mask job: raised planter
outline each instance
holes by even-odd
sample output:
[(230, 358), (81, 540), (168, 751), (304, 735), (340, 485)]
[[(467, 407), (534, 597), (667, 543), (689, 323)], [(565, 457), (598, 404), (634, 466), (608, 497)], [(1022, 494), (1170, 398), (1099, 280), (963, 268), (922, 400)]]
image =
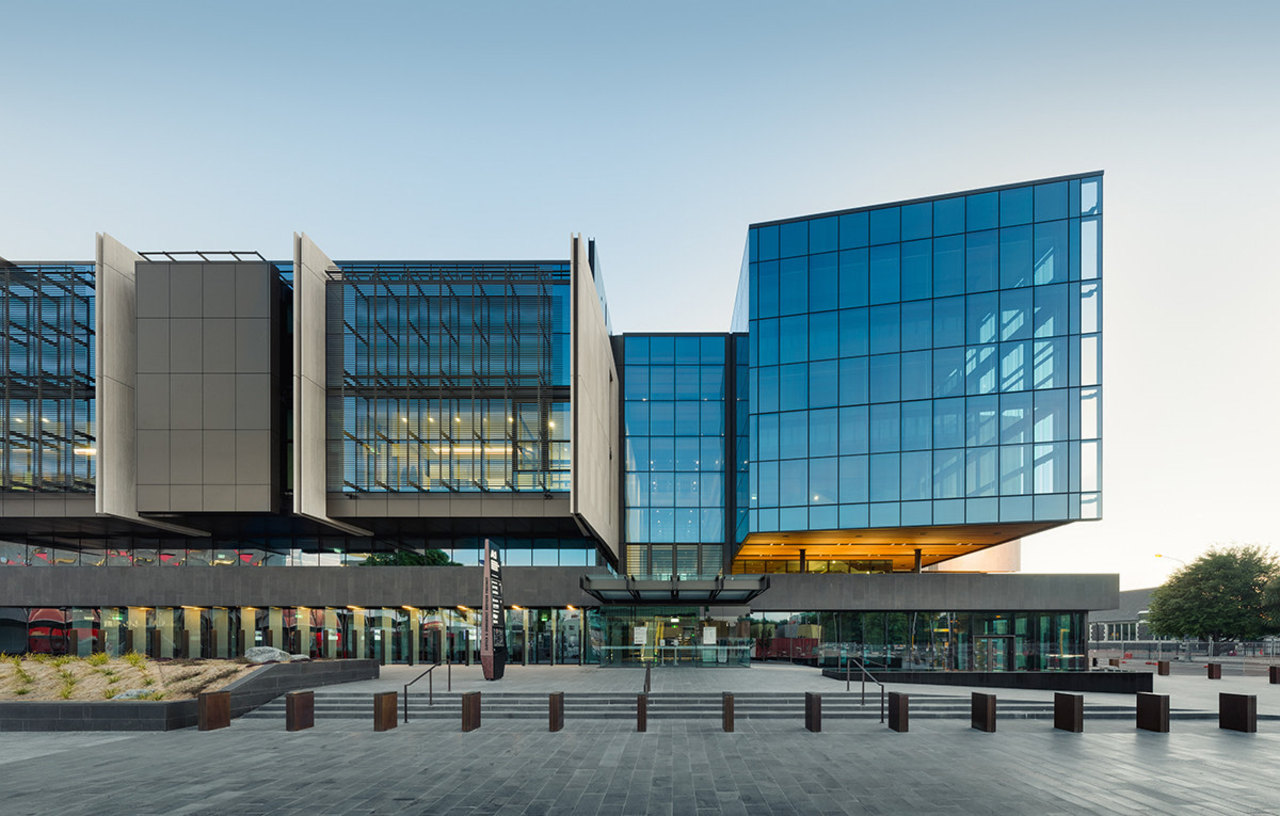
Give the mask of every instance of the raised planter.
[[(166, 731), (196, 726), (198, 722), (198, 702), (195, 698), (169, 701), (0, 701), (0, 731)], [(265, 665), (260, 669), (228, 685), (224, 690), (230, 693), (231, 719), (238, 717), (289, 691), (379, 677), (379, 663), (374, 660), (334, 660)]]

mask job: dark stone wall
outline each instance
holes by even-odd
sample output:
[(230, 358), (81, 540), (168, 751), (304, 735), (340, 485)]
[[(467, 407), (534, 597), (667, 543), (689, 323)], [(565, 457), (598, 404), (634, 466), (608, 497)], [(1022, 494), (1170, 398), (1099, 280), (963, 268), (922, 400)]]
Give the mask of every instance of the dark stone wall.
[(770, 588), (751, 602), (751, 609), (761, 611), (848, 610), (873, 611), (1078, 611), (1115, 608), (1119, 597), (1118, 574), (1035, 574), (896, 573), (867, 575), (793, 574), (769, 574)]
[[(0, 606), (332, 606), (394, 607), (479, 606), (481, 599), (481, 567), (67, 567), (0, 570)], [(749, 604), (756, 611), (852, 610), (869, 611), (1075, 611), (1113, 609), (1118, 603), (1118, 575), (1068, 575), (903, 573), (886, 575), (770, 574), (770, 588)], [(525, 606), (596, 606), (600, 604), (580, 589), (579, 580), (585, 572), (604, 573), (601, 568), (561, 567), (508, 567), (504, 569), (505, 602)]]

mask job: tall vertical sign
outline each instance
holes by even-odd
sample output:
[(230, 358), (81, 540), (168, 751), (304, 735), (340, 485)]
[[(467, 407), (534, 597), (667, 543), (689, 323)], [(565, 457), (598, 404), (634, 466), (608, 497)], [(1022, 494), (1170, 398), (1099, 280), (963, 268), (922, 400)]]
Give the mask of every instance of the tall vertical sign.
[(481, 640), (481, 662), (485, 680), (496, 680), (503, 678), (507, 652), (505, 641), (505, 614), (503, 610), (501, 568), (498, 552), (486, 538), (484, 552)]

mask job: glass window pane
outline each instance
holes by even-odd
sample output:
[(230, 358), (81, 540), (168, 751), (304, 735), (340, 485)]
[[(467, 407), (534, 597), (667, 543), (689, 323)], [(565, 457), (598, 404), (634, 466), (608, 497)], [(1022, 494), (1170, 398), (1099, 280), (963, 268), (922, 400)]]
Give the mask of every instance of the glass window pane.
[(870, 211), (870, 225), (871, 241), (872, 245), (879, 244), (893, 243), (899, 241), (900, 220), (899, 209), (895, 207)]
[(966, 229), (970, 231), (990, 229), (998, 226), (998, 209), (999, 201), (997, 191), (966, 196)]
[(916, 204), (906, 205), (901, 208), (901, 239), (906, 241), (929, 237), (932, 233), (933, 202), (923, 202)]
[(867, 305), (869, 296), (869, 255), (866, 249), (839, 252), (839, 305), (843, 308), (863, 306)]
[(930, 297), (932, 293), (932, 264), (933, 252), (932, 241), (927, 239), (901, 244), (901, 299), (906, 300), (916, 300)]
[(934, 235), (950, 235), (965, 232), (965, 200), (962, 196), (953, 198), (937, 200), (933, 202), (933, 227)]
[(808, 254), (808, 221), (803, 221), (786, 223), (779, 226), (779, 232), (780, 246), (779, 257), (788, 258)]
[(808, 222), (809, 232), (809, 243), (808, 252), (813, 253), (829, 252), (837, 249), (838, 222), (836, 217), (812, 219)]
[(1027, 224), (1032, 221), (1032, 187), (1021, 187), (1008, 190), (1000, 191), (1000, 220), (1001, 226)]
[(1032, 285), (1033, 277), (1032, 250), (1033, 246), (1031, 225), (1001, 229), (1000, 234), (1000, 287), (1005, 289)]
[(868, 214), (864, 211), (839, 216), (839, 240), (841, 249), (849, 249), (868, 246)]
[(998, 288), (998, 234), (995, 229), (983, 232), (970, 233), (966, 234), (965, 279), (966, 291), (973, 292), (992, 290)]
[(870, 344), (869, 339), (869, 310), (865, 308), (843, 309), (838, 313), (839, 329), (839, 352), (842, 357), (865, 355), (869, 353)]

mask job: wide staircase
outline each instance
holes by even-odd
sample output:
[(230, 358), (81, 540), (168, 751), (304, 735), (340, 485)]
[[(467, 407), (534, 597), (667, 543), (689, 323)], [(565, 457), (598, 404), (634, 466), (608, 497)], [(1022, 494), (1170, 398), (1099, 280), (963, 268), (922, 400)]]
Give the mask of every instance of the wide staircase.
[[(720, 719), (722, 712), (722, 693), (651, 692), (648, 696), (648, 718), (652, 720)], [(636, 716), (636, 694), (601, 692), (565, 692), (565, 720), (603, 719), (634, 720)], [(739, 719), (793, 719), (804, 722), (804, 693), (734, 692), (735, 717)], [(482, 715), (485, 719), (548, 719), (548, 697), (547, 693), (483, 692)], [(859, 692), (822, 692), (822, 719), (880, 720), (881, 714), (880, 694), (869, 689), (863, 702)], [(315, 694), (315, 717), (319, 720), (342, 719), (369, 719), (372, 714), (372, 694), (317, 690)], [(966, 695), (910, 694), (910, 718), (944, 718), (969, 719), (971, 699)], [(409, 720), (459, 720), (461, 709), (461, 693), (436, 693), (431, 706), (426, 693), (409, 694)], [(1052, 719), (1053, 713), (1052, 692), (1047, 692), (1045, 701), (999, 700), (998, 709), (1000, 719)], [(1090, 719), (1133, 718), (1133, 706), (1086, 705), (1085, 716)], [(281, 696), (244, 716), (249, 719), (285, 719), (285, 704)], [(401, 713), (405, 701), (399, 699)]]

